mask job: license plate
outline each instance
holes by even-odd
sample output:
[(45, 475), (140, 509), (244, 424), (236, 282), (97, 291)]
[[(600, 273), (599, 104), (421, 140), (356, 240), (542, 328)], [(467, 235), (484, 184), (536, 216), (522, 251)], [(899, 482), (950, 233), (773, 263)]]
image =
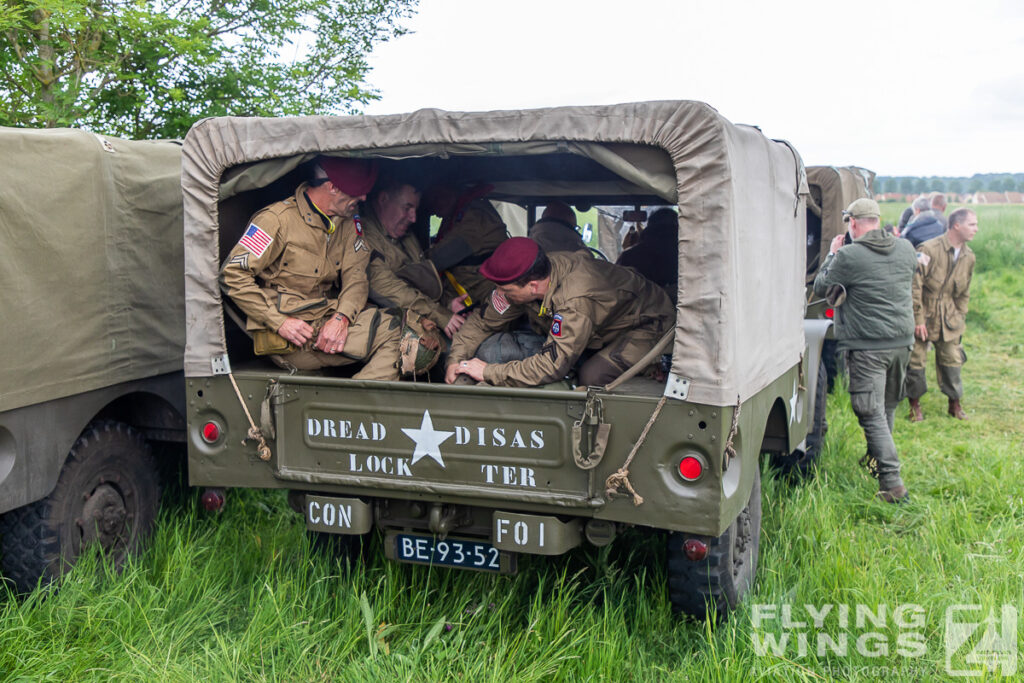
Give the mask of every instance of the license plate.
[(397, 533), (393, 536), (395, 557), (399, 561), (423, 564), (430, 564), (489, 572), (506, 573), (515, 573), (515, 555), (501, 551), (489, 543), (476, 540), (449, 538), (443, 540), (425, 535)]

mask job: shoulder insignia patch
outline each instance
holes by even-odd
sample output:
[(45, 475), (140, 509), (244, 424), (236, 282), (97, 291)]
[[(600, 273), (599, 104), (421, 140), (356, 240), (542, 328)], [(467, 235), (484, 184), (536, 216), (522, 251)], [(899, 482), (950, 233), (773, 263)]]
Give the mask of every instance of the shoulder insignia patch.
[(506, 298), (496, 289), (493, 289), (491, 296), (491, 304), (498, 314), (503, 314), (507, 311), (510, 305)]
[(238, 243), (250, 250), (254, 256), (259, 257), (265, 252), (267, 248), (273, 241), (273, 237), (264, 232), (254, 223), (251, 223)]
[(354, 251), (357, 252), (361, 250), (368, 250), (361, 236), (358, 236), (354, 243)]
[(237, 255), (230, 259), (230, 263), (238, 265), (241, 269), (245, 270), (249, 270), (249, 266), (248, 261), (249, 254), (244, 252)]
[(363, 230), (360, 218), (357, 213), (354, 217), (354, 222), (355, 228), (357, 235), (361, 237), (363, 234)]
[(562, 324), (562, 316), (559, 314), (554, 314), (551, 326), (550, 332), (552, 336), (557, 337), (561, 337), (563, 329)]

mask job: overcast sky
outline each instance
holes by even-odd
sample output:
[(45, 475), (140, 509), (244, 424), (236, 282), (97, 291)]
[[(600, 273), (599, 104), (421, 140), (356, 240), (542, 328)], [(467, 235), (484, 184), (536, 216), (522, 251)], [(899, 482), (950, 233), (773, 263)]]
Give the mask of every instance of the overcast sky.
[(426, 107), (468, 111), (688, 98), (708, 102), (732, 122), (758, 125), (768, 136), (792, 141), (808, 165), (860, 165), (883, 175), (970, 175), (981, 172), (1024, 172), (1024, 0), (998, 0), (913, 2), (906, 0), (746, 0), (742, 1), (644, 0), (421, 0), (416, 16), (405, 23), (412, 33), (378, 47), (370, 59), (369, 83), (383, 96), (365, 110), (370, 114), (399, 113)]

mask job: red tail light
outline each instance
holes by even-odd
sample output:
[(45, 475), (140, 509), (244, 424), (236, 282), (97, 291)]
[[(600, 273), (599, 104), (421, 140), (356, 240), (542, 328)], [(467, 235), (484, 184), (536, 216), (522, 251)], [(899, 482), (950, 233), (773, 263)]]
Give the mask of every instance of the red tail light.
[(216, 512), (222, 509), (225, 503), (225, 495), (223, 490), (218, 488), (209, 488), (205, 489), (201, 497), (201, 503), (204, 509), (210, 512)]
[(687, 557), (692, 561), (700, 561), (705, 559), (707, 555), (708, 547), (706, 543), (698, 539), (691, 538), (686, 540), (684, 543), (684, 551)]
[(691, 455), (683, 458), (678, 465), (678, 470), (681, 477), (686, 481), (690, 482), (695, 481), (701, 477), (703, 473), (704, 466), (700, 459)]
[(203, 425), (201, 432), (203, 440), (211, 444), (216, 442), (220, 437), (221, 430), (219, 425), (215, 422), (211, 421)]
[(826, 308), (825, 313), (825, 317), (829, 319), (833, 319), (834, 317), (834, 309), (832, 308)]

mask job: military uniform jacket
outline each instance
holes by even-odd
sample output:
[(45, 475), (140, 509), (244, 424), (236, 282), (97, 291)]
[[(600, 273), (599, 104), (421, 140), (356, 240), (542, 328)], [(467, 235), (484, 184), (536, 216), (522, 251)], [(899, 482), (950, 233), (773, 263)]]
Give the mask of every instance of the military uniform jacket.
[(272, 204), (254, 215), (245, 234), (231, 252), (221, 271), (221, 282), (226, 292), (248, 317), (247, 329), (251, 331), (264, 328), (276, 331), (287, 318), (292, 317), (311, 322), (341, 312), (352, 322), (365, 306), (368, 292), (366, 269), (370, 252), (364, 243), (356, 220), (335, 218), (332, 222), (306, 199), (307, 183), (302, 183), (291, 198)]
[(920, 244), (918, 251), (930, 257), (927, 265), (921, 264), (913, 282), (913, 300), (915, 325), (926, 325), (929, 339), (933, 341), (958, 341), (965, 331), (965, 318), (968, 311), (969, 289), (976, 258), (969, 246), (964, 244), (956, 261), (953, 260), (954, 249), (946, 234)]
[(397, 270), (408, 264), (420, 263), (426, 260), (414, 235), (409, 233), (397, 240), (390, 237), (372, 212), (363, 217), (364, 238), (370, 250), (368, 273), (371, 295), (379, 305), (389, 305), (411, 310), (415, 314), (428, 318), (443, 329), (453, 315), (444, 305), (432, 300), (413, 286), (396, 275)]
[[(479, 274), (479, 265), (504, 241), (508, 238), (507, 227), (489, 201), (480, 198), (470, 203), (454, 220), (451, 226), (442, 226), (442, 231), (439, 236), (439, 242), (462, 241), (473, 254), (447, 270), (463, 290), (469, 293), (473, 301), (483, 302), (495, 285)], [(445, 284), (452, 288), (453, 295), (462, 293), (455, 288), (448, 277), (444, 276)], [(432, 257), (434, 249), (428, 254)]]
[(490, 303), (482, 313), (473, 313), (456, 335), (449, 359), (449, 365), (471, 358), (481, 343), (491, 334), (512, 328), (522, 315), (527, 315), (533, 331), (548, 336), (541, 352), (524, 360), (488, 365), (483, 375), (490, 384), (512, 386), (535, 386), (563, 379), (585, 350), (604, 348), (622, 334), (647, 325), (655, 325), (665, 331), (672, 323), (674, 311), (668, 297), (662, 289), (633, 271), (591, 257), (587, 252), (565, 252), (550, 255), (551, 273), (548, 289), (543, 301), (518, 304), (509, 303), (496, 290), (491, 294)]

